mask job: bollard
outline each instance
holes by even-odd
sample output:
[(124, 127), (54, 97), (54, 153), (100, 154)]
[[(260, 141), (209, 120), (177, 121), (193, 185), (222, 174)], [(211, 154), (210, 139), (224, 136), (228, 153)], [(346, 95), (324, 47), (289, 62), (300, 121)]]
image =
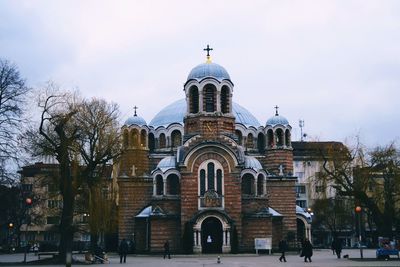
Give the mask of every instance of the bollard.
[(218, 256), (217, 259), (217, 263), (220, 264), (221, 263), (220, 256)]

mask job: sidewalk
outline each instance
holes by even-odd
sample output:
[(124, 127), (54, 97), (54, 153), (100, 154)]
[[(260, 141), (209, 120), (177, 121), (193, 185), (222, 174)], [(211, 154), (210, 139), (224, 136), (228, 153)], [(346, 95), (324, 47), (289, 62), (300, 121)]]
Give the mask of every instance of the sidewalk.
[[(217, 255), (171, 255), (173, 259), (163, 259), (162, 255), (128, 255), (126, 264), (120, 264), (118, 254), (109, 254), (110, 265), (127, 267), (129, 266), (152, 267), (195, 267), (218, 266), (241, 267), (281, 266), (290, 267), (308, 266), (311, 267), (343, 267), (347, 266), (351, 267), (374, 266), (400, 266), (400, 260), (393, 258), (389, 261), (375, 261), (375, 250), (367, 249), (364, 252), (364, 258), (370, 260), (366, 261), (358, 261), (346, 259), (338, 259), (332, 254), (331, 250), (314, 250), (313, 263), (305, 263), (303, 258), (296, 255), (287, 255), (287, 263), (279, 262), (279, 254), (269, 255), (241, 254), (235, 255), (225, 254), (219, 255), (221, 258), (221, 264), (217, 263)], [(3, 264), (0, 266), (8, 266), (3, 262), (21, 262), (23, 259), (23, 254), (11, 254), (6, 255), (0, 255), (0, 260)], [(360, 258), (359, 250), (350, 250), (344, 249), (343, 255), (348, 254), (350, 258)], [(31, 253), (28, 257), (29, 261), (38, 259)], [(73, 255), (83, 260), (83, 255)], [(101, 264), (94, 264), (90, 266), (108, 266)]]

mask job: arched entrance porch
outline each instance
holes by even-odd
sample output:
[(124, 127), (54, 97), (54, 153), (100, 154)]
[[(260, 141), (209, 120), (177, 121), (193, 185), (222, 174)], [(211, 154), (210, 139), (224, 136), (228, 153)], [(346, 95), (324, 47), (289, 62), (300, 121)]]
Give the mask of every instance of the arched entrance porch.
[(226, 216), (218, 212), (212, 211), (214, 212), (207, 212), (198, 216), (193, 226), (193, 234), (194, 242), (193, 253), (227, 253), (231, 252), (230, 235), (230, 224), (227, 219)]

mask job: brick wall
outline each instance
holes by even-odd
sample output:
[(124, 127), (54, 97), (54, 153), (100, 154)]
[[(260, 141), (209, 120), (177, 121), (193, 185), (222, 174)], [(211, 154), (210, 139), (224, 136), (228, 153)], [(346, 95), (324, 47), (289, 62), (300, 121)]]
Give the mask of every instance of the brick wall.
[(144, 149), (126, 149), (122, 154), (119, 159), (120, 165), (120, 171), (119, 175), (123, 175), (124, 174), (128, 176), (131, 176), (132, 172), (132, 167), (134, 164), (135, 168), (136, 176), (140, 176), (146, 173), (149, 173), (149, 163), (148, 150)]
[(155, 216), (150, 218), (151, 224), (151, 234), (150, 247), (151, 247), (150, 251), (155, 253), (159, 252), (163, 252), (164, 249), (163, 246), (167, 239), (170, 244), (170, 251), (172, 252), (180, 250), (181, 237), (180, 226), (180, 220), (176, 218), (172, 217), (171, 218), (167, 217), (159, 217)]
[(269, 149), (265, 151), (265, 156), (266, 157), (261, 160), (264, 166), (267, 170), (269, 172), (273, 174), (278, 175), (280, 171), (279, 168), (281, 164), (283, 167), (283, 171), (284, 175), (293, 174), (293, 153), (292, 149)]
[(264, 238), (273, 236), (275, 233), (275, 228), (273, 232), (272, 225), (272, 217), (267, 218), (263, 218), (243, 217), (243, 230), (241, 246), (240, 246), (242, 251), (254, 252), (254, 238)]

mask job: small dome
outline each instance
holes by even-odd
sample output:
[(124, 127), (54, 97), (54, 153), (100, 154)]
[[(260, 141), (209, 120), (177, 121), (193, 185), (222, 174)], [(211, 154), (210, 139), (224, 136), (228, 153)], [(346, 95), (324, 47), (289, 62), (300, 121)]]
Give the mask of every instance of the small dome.
[(230, 77), (228, 73), (225, 68), (215, 63), (209, 62), (207, 62), (202, 64), (198, 65), (192, 69), (188, 76), (187, 80), (193, 80), (191, 79), (201, 80), (207, 77), (212, 77), (218, 79), (219, 81), (226, 80), (230, 80)]
[(129, 118), (125, 121), (124, 125), (129, 126), (134, 125), (143, 126), (147, 125), (146, 121), (142, 118), (136, 115), (133, 116)]
[(163, 158), (158, 164), (156, 169), (160, 169), (164, 174), (167, 170), (171, 169), (176, 168), (176, 157), (174, 156), (168, 156), (164, 158)]
[(245, 168), (248, 169), (252, 169), (256, 171), (258, 171), (262, 169), (262, 165), (261, 164), (255, 157), (249, 156), (245, 156)]
[(267, 120), (266, 125), (269, 125), (274, 126), (279, 124), (280, 125), (289, 125), (289, 124), (288, 120), (284, 117), (279, 115), (280, 114), (276, 114), (276, 115)]

